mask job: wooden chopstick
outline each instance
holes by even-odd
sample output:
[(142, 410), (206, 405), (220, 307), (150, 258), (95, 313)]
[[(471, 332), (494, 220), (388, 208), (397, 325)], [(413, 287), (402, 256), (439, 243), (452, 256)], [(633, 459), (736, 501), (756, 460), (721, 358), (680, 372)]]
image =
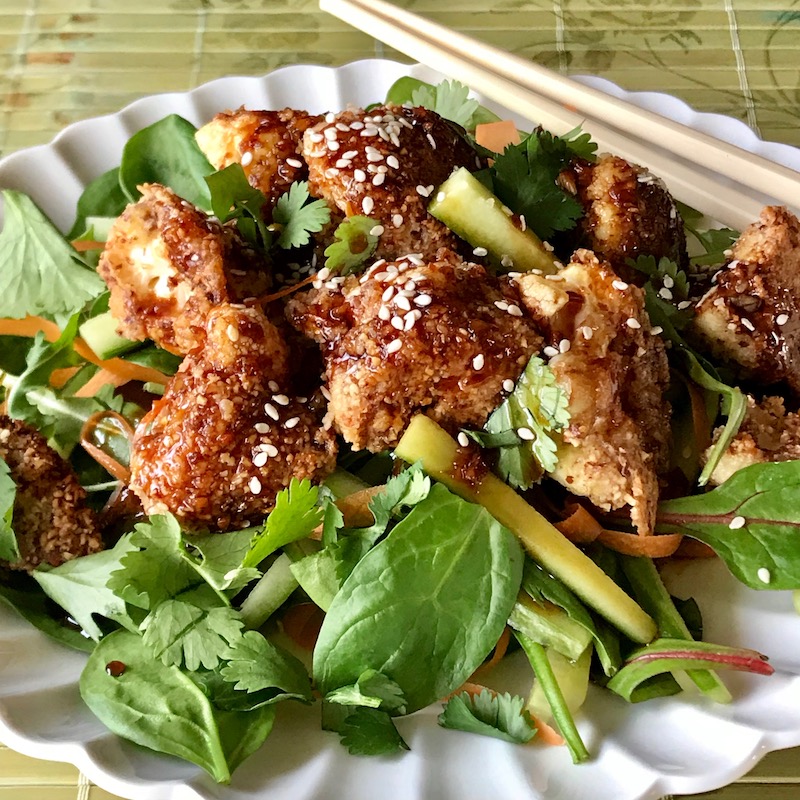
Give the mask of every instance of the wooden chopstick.
[(458, 79), (520, 115), (559, 133), (583, 124), (601, 148), (647, 167), (664, 180), (674, 196), (724, 223), (740, 230), (755, 219), (764, 203), (777, 201), (800, 211), (800, 173), (594, 89), (575, 82), (529, 62), (381, 0), (320, 0), (320, 7), (438, 71)]

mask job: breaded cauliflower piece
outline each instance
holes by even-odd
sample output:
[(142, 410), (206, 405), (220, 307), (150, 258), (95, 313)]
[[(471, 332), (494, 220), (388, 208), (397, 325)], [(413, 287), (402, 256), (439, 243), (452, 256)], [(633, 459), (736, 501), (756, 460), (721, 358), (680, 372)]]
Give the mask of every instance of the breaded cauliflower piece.
[(329, 414), (337, 430), (356, 448), (377, 452), (396, 444), (414, 413), (424, 412), (454, 432), (460, 426), (480, 427), (502, 399), (506, 380), (514, 383), (542, 341), (530, 320), (523, 315), (515, 288), (488, 275), (482, 266), (463, 262), (449, 251), (442, 251), (436, 260), (426, 261), (413, 255), (390, 263), (379, 261), (360, 278), (335, 279), (334, 288), (317, 288), (291, 300), (286, 309), (295, 327), (321, 344), (330, 399)]
[(291, 478), (321, 480), (336, 467), (336, 441), (332, 433), (323, 428), (308, 399), (288, 396), (290, 361), (289, 350), (275, 327), (257, 309), (225, 305), (210, 310), (207, 320), (207, 333), (203, 347), (187, 356), (165, 392), (137, 426), (132, 448), (130, 485), (148, 514), (172, 512), (188, 530), (229, 530), (261, 519), (273, 508), (276, 494), (290, 483)]
[(646, 276), (627, 265), (627, 259), (635, 259), (640, 255), (650, 255), (658, 259), (665, 256), (685, 268), (688, 261), (683, 223), (674, 201), (663, 183), (645, 169), (616, 156), (605, 154), (594, 163), (577, 160), (559, 176), (561, 185), (575, 195), (586, 212), (578, 224), (574, 246), (589, 249), (610, 263), (616, 273), (627, 281), (642, 284)]
[(517, 279), (523, 301), (535, 320), (545, 328), (551, 356), (549, 363), (558, 383), (568, 392), (570, 419), (558, 451), (558, 463), (551, 476), (576, 495), (587, 497), (595, 506), (608, 511), (630, 505), (632, 523), (642, 535), (652, 534), (659, 492), (658, 471), (667, 467), (670, 407), (664, 396), (669, 384), (669, 371), (663, 341), (652, 333), (641, 290), (620, 280), (610, 266), (586, 250), (577, 250), (568, 266), (555, 276), (523, 275)]
[(160, 184), (149, 184), (141, 187), (142, 199), (128, 207), (113, 225), (98, 270), (111, 290), (110, 309), (118, 323), (120, 334), (134, 340), (151, 339), (161, 347), (182, 356), (202, 342), (207, 314), (215, 306), (261, 294), (269, 288), (268, 266), (239, 237), (232, 227), (223, 226)]
[(267, 197), (266, 216), (271, 219), (271, 211), (280, 196), (287, 191), (293, 182), (307, 180), (308, 170), (302, 158), (302, 138), (305, 130), (318, 122), (321, 118), (303, 111), (287, 108), (277, 111), (239, 109), (217, 114), (210, 122), (200, 128), (195, 135), (198, 145), (215, 168), (221, 170), (236, 162), (241, 164), (250, 184), (261, 191)]
[(309, 186), (312, 194), (325, 199), (346, 216), (363, 215), (375, 219), (375, 225), (383, 227), (375, 257), (393, 259), (412, 252), (432, 260), (440, 247), (457, 248), (458, 239), (447, 227), (428, 214), (427, 207), (431, 194), (458, 167), (476, 168), (476, 153), (451, 124), (431, 110), (390, 105), (369, 110), (347, 110), (327, 118), (305, 132), (303, 143), (304, 155), (309, 167)]
[(742, 378), (756, 379), (765, 386), (785, 381), (795, 395), (800, 395), (800, 220), (785, 208), (772, 206), (763, 209), (759, 220), (748, 227), (733, 245), (730, 260), (715, 276), (715, 284), (696, 305), (693, 331), (715, 356), (734, 366)]
[(21, 557), (20, 561), (7, 565), (14, 569), (29, 571), (42, 564), (57, 566), (69, 560), (102, 550), (103, 543), (94, 512), (85, 504), (86, 494), (71, 466), (48, 445), (46, 440), (38, 431), (22, 422), (0, 415), (0, 455), (10, 469), (10, 476), (17, 486), (12, 522), (19, 546)]
[[(782, 398), (771, 396), (765, 398), (758, 404), (752, 396), (748, 396), (748, 409), (742, 425), (710, 476), (710, 484), (719, 485), (740, 469), (758, 463), (787, 461), (800, 459), (800, 415), (796, 412), (787, 412)], [(714, 441), (718, 440), (723, 428), (715, 430)], [(709, 446), (705, 456), (711, 451)]]

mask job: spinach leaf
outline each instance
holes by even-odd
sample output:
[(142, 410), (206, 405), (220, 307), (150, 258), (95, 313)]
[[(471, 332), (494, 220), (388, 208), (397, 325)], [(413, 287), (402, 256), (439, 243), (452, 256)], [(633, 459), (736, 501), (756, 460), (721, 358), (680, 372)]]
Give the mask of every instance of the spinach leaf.
[(212, 211), (217, 218), (224, 223), (234, 219), (240, 233), (246, 241), (263, 250), (268, 250), (272, 243), (272, 234), (264, 221), (263, 210), (268, 200), (261, 191), (250, 185), (241, 164), (233, 163), (227, 167), (204, 178), (209, 186)]
[(87, 185), (78, 201), (76, 219), (67, 237), (70, 240), (76, 239), (86, 232), (90, 225), (87, 218), (92, 217), (116, 217), (120, 215), (128, 203), (128, 198), (120, 186), (119, 168), (115, 167), (96, 178)]
[(314, 653), (314, 677), (323, 694), (356, 683), (365, 669), (372, 668), (396, 682), (405, 694), (409, 714), (452, 692), (481, 664), (499, 638), (513, 606), (521, 582), (522, 552), (516, 537), (482, 508), (459, 498), (437, 483), (426, 498), (359, 562), (334, 599), (324, 621)]
[(176, 194), (207, 212), (211, 211), (210, 191), (204, 177), (215, 171), (195, 141), (196, 128), (187, 120), (177, 115), (172, 114), (134, 134), (125, 145), (119, 170), (119, 183), (128, 200), (135, 201), (140, 197), (137, 186), (147, 183), (157, 183), (170, 187)]
[[(180, 757), (202, 767), (219, 783), (229, 782), (232, 768), (262, 743), (271, 730), (275, 710), (268, 706), (252, 712), (219, 712), (190, 677), (176, 666), (167, 666), (153, 656), (139, 635), (118, 630), (104, 639), (92, 653), (80, 679), (81, 696), (89, 708), (112, 732), (150, 749)], [(115, 677), (105, 668), (114, 661), (123, 666), (123, 672)]]
[(16, 484), (10, 474), (10, 469), (4, 459), (0, 458), (0, 560), (12, 563), (18, 561), (21, 556), (16, 536), (13, 527), (13, 517), (16, 494)]
[(509, 742), (522, 744), (531, 740), (538, 733), (534, 723), (524, 706), (526, 701), (521, 697), (504, 694), (494, 694), (485, 688), (481, 693), (473, 696), (465, 691), (453, 697), (446, 703), (443, 711), (437, 719), (442, 727), (490, 736)]
[(752, 465), (736, 472), (722, 485), (707, 493), (662, 502), (659, 507), (656, 529), (659, 533), (678, 532), (699, 540), (709, 545), (725, 562), (730, 570), (741, 581), (754, 589), (800, 589), (800, 507), (797, 502), (800, 491), (800, 460)]
[(78, 254), (48, 218), (26, 194), (12, 190), (3, 190), (5, 220), (0, 239), (0, 316), (16, 319), (31, 315), (40, 315), (51, 319), (62, 320), (81, 308), (86, 302), (101, 294), (106, 287), (101, 278), (81, 261)]

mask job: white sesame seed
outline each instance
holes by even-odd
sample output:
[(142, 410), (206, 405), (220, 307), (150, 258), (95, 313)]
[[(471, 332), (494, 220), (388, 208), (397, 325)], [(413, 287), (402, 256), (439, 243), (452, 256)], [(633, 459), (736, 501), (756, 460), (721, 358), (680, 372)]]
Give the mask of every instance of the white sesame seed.
[(367, 161), (373, 163), (377, 162), (382, 161), (384, 157), (383, 154), (377, 151), (373, 150), (374, 151), (366, 153)]
[(651, 328), (650, 333), (652, 335), (659, 335), (663, 332), (663, 328), (660, 326), (655, 326)]
[(247, 151), (242, 154), (240, 161), (241, 165), (244, 167), (248, 166), (252, 161), (253, 159), (253, 154), (251, 151)]
[(426, 135), (429, 143), (432, 149), (436, 149), (436, 142), (431, 133), (427, 133)]
[(523, 232), (527, 230), (527, 225), (526, 220), (524, 215), (520, 215), (519, 218), (520, 224), (520, 228)]
[(299, 159), (293, 158), (287, 158), (286, 163), (290, 166), (296, 168), (302, 168), (303, 164)]
[(419, 294), (414, 300), (415, 305), (422, 307), (427, 306), (431, 304), (432, 300), (431, 296), (428, 294)]
[(394, 302), (397, 307), (405, 311), (411, 311), (411, 306), (409, 298), (403, 294), (399, 294), (394, 298)]
[(508, 312), (511, 316), (520, 317), (524, 314), (521, 309), (518, 305), (514, 304), (510, 304), (508, 307)]
[(395, 291), (395, 286), (390, 286), (385, 289), (382, 295), (382, 302), (385, 303), (389, 302), (393, 296)]
[(340, 146), (339, 142), (335, 140), (329, 140), (327, 144), (327, 146), (329, 150), (334, 152), (339, 150)]
[(324, 140), (324, 135), (318, 132), (313, 132), (309, 134), (310, 140), (314, 143), (318, 143)]
[(621, 280), (617, 279), (612, 282), (612, 287), (620, 291), (624, 291), (628, 288), (628, 284)]
[(758, 568), (757, 574), (758, 578), (765, 584), (769, 584), (771, 580), (771, 575), (769, 570), (764, 567)]
[(403, 216), (399, 214), (395, 214), (392, 218), (392, 223), (395, 228), (399, 228), (403, 224), (404, 220)]
[(501, 265), (506, 268), (514, 266), (513, 258), (506, 254), (501, 255)]
[(411, 330), (415, 325), (419, 315), (421, 315), (418, 310), (413, 310), (405, 315), (404, 320), (404, 326), (403, 330), (407, 332)]
[(560, 340), (558, 348), (560, 353), (565, 353), (569, 351), (571, 346), (571, 343), (569, 339), (563, 338), (565, 339)]
[(337, 139), (338, 133), (335, 128), (326, 128), (323, 132), (325, 138), (330, 141)]
[(383, 225), (377, 225), (370, 229), (369, 234), (373, 236), (379, 237), (384, 233), (385, 229)]
[(401, 349), (402, 345), (402, 340), (396, 339), (386, 344), (386, 350), (387, 354), (391, 354), (395, 353)]
[(417, 185), (416, 192), (423, 197), (428, 197), (432, 190), (425, 186)]
[(746, 318), (742, 318), (741, 321), (743, 326), (752, 332), (753, 331), (755, 330), (755, 326), (753, 324), (750, 320)]
[(391, 318), (392, 314), (390, 310), (387, 306), (381, 305), (378, 311), (378, 316), (382, 321), (387, 321)]
[(399, 162), (395, 155), (389, 155), (386, 159), (386, 164), (394, 169), (399, 169)]
[(483, 247), (477, 247), (473, 249), (473, 254), (478, 257), (484, 257), (488, 254), (488, 250)]
[(365, 172), (361, 169), (355, 169), (353, 175), (355, 182), (365, 182), (367, 177)]
[(559, 354), (558, 348), (548, 345), (543, 348), (543, 352), (545, 356), (549, 357), (553, 357)]
[(362, 201), (362, 210), (366, 216), (367, 215), (371, 214), (374, 208), (374, 200), (369, 196), (365, 196)]
[(248, 481), (248, 487), (252, 494), (256, 495), (260, 493), (262, 488), (260, 480), (255, 475)]
[(776, 317), (775, 321), (778, 326), (783, 326), (788, 322), (789, 318), (788, 314), (782, 313)]
[(638, 329), (642, 327), (639, 321), (634, 318), (629, 318), (625, 321), (627, 326), (632, 329)]
[(337, 121), (335, 127), (340, 131), (344, 132), (348, 132), (350, 129), (349, 125), (346, 124), (340, 121)]
[(526, 427), (519, 427), (516, 432), (519, 438), (528, 441), (532, 441), (535, 437), (534, 433), (530, 429)]
[(323, 281), (327, 280), (331, 274), (330, 268), (324, 267), (316, 274), (317, 279)]
[(385, 179), (385, 173), (378, 172), (373, 178), (372, 181), (373, 186), (380, 186), (384, 183)]
[(403, 330), (404, 326), (404, 321), (402, 317), (396, 315), (391, 318), (391, 323), (392, 327), (399, 331)]
[(343, 154), (343, 158), (349, 159), (351, 160), (357, 156), (359, 151), (355, 150), (349, 150)]
[(581, 328), (581, 332), (584, 338), (584, 339), (588, 340), (592, 339), (593, 335), (593, 329), (589, 326), (584, 326)]
[(289, 399), (286, 395), (282, 394), (277, 394), (272, 397), (274, 402), (281, 406), (287, 406), (289, 403)]
[(271, 392), (276, 393), (279, 391), (279, 385), (276, 381), (272, 380), (271, 379), (268, 383), (268, 388), (269, 388)]
[(269, 457), (274, 457), (278, 455), (278, 449), (275, 445), (271, 444), (264, 444), (263, 449)]
[(457, 435), (457, 440), (458, 444), (462, 447), (467, 447), (469, 444), (469, 439), (467, 435), (462, 431)]
[(483, 354), (478, 354), (473, 358), (472, 363), (473, 368), (477, 371), (482, 370), (484, 366), (485, 362), (485, 358)]
[(285, 421), (284, 425), (287, 429), (291, 429), (295, 427), (300, 421), (300, 417), (296, 416), (291, 418), (290, 418)]
[(258, 423), (254, 426), (256, 431), (260, 434), (267, 434), (270, 430), (270, 426), (266, 423), (260, 422), (262, 423)]
[(335, 167), (341, 169), (347, 169), (352, 165), (350, 159), (339, 158), (335, 163)]
[(730, 522), (728, 527), (733, 530), (739, 529), (745, 526), (747, 520), (742, 516), (737, 514)]
[(553, 252), (554, 248), (552, 244), (551, 244), (547, 241), (543, 241), (542, 243), (545, 249), (549, 252)]
[(680, 310), (684, 310), (692, 305), (692, 302), (689, 300), (685, 300), (678, 303), (677, 308)]
[(665, 275), (663, 278), (663, 286), (667, 288), (673, 288), (674, 284), (674, 279), (669, 275)]
[(253, 461), (253, 465), (256, 467), (263, 467), (266, 463), (269, 457), (266, 452), (262, 450), (254, 456)]
[(667, 300), (673, 300), (673, 295), (672, 291), (668, 288), (662, 287), (658, 293), (661, 298)]
[(266, 403), (264, 406), (265, 413), (272, 419), (276, 422), (279, 418), (279, 413), (275, 406), (271, 403)]
[(504, 379), (502, 386), (503, 390), (510, 393), (514, 391), (515, 385), (513, 380), (509, 379)]
[(501, 300), (499, 301), (495, 301), (494, 304), (499, 310), (504, 311), (508, 311), (509, 306), (508, 302), (504, 301), (505, 300)]
[(226, 330), (227, 336), (231, 342), (235, 342), (239, 340), (239, 332), (237, 328), (233, 324), (229, 324)]

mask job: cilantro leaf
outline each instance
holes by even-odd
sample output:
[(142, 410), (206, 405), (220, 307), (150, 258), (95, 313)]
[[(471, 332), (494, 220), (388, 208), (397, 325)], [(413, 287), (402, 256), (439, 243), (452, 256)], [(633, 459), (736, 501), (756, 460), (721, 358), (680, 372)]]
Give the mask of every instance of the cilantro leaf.
[(16, 485), (10, 474), (10, 469), (5, 461), (0, 456), (0, 560), (12, 563), (18, 561), (21, 556), (16, 536), (12, 526), (15, 499), (16, 495)]
[(199, 561), (194, 567), (208, 584), (217, 590), (234, 592), (260, 577), (258, 569), (242, 567), (242, 562), (249, 551), (253, 536), (251, 528), (245, 530), (228, 532), (223, 535), (213, 534), (190, 537), (186, 543), (190, 551), (199, 554)]
[(394, 753), (400, 750), (409, 750), (408, 746), (397, 730), (391, 717), (387, 712), (377, 709), (362, 707), (358, 707), (344, 718), (339, 729), (342, 743), (352, 755), (382, 755)]
[[(513, 391), (491, 415), (485, 426), (487, 432), (496, 436), (508, 437), (510, 432), (517, 438), (515, 443), (498, 448), (497, 468), (502, 478), (517, 488), (528, 489), (541, 476), (541, 470), (552, 471), (556, 465), (557, 444), (553, 436), (565, 428), (569, 421), (568, 396), (564, 389), (557, 385), (553, 372), (539, 356), (532, 356)], [(525, 441), (517, 435), (520, 430), (529, 431), (533, 438)]]
[(583, 131), (580, 125), (557, 138), (565, 142), (568, 149), (574, 156), (592, 162), (596, 160), (596, 154), (598, 147), (597, 143), (592, 140), (590, 134)]
[(276, 245), (285, 249), (304, 246), (310, 241), (310, 234), (321, 230), (330, 222), (330, 209), (326, 201), (321, 199), (310, 200), (307, 182), (293, 182), (288, 191), (279, 198), (273, 212), (273, 223), (281, 229)]
[(92, 616), (96, 614), (118, 622), (130, 630), (136, 630), (136, 626), (129, 614), (124, 600), (106, 585), (109, 577), (132, 551), (133, 545), (129, 536), (123, 536), (113, 549), (92, 554), (66, 562), (57, 567), (38, 566), (31, 574), (45, 593), (71, 616), (92, 639), (99, 641), (103, 633)]
[(739, 236), (739, 232), (729, 228), (706, 228), (707, 221), (702, 213), (678, 201), (677, 206), (687, 232), (696, 239), (706, 253), (690, 257), (691, 263), (696, 266), (702, 266), (723, 264), (729, 259), (725, 252), (731, 248)]
[(87, 267), (64, 237), (29, 196), (14, 190), (3, 190), (5, 220), (0, 237), (0, 317), (19, 319), (31, 314), (57, 320), (64, 319), (104, 291), (105, 284), (95, 271)]
[(493, 695), (488, 689), (476, 695), (464, 692), (451, 698), (438, 718), (439, 723), (442, 727), (490, 736), (509, 742), (522, 744), (531, 740), (536, 734), (537, 730), (530, 716), (524, 707), (524, 698), (506, 693)]
[(333, 272), (342, 275), (348, 275), (355, 271), (370, 258), (375, 251), (380, 237), (371, 233), (376, 226), (375, 220), (368, 217), (356, 215), (347, 218), (337, 226), (334, 232), (335, 241), (324, 250), (326, 258), (325, 266)]
[(628, 259), (627, 263), (639, 271), (649, 276), (651, 285), (657, 290), (664, 288), (668, 289), (675, 302), (687, 299), (689, 295), (689, 281), (685, 272), (673, 261), (666, 257), (661, 257), (658, 261), (651, 255), (639, 255), (636, 260)]
[(296, 699), (312, 702), (311, 684), (307, 671), (300, 660), (275, 645), (259, 633), (254, 631), (248, 631), (234, 641), (223, 656), (227, 662), (221, 671), (223, 678), (234, 686), (236, 690), (258, 695), (259, 701), (267, 703), (285, 699)]
[(215, 669), (229, 646), (239, 638), (244, 623), (237, 612), (228, 606), (219, 605), (219, 598), (205, 586), (159, 603), (142, 624), (144, 644), (167, 666), (184, 666), (188, 671), (196, 671), (201, 665), (206, 669)]
[(325, 698), (326, 702), (355, 706), (362, 706), (370, 708), (378, 708), (401, 715), (406, 713), (405, 699), (402, 688), (395, 682), (380, 672), (373, 669), (368, 669), (360, 675), (356, 684), (339, 688), (329, 693)]
[(415, 106), (422, 106), (431, 110), (466, 129), (474, 128), (473, 118), (480, 105), (477, 100), (469, 98), (469, 87), (454, 80), (446, 80), (432, 87), (424, 86), (419, 87), (412, 92), (411, 103)]
[(267, 199), (261, 191), (250, 184), (240, 163), (234, 163), (225, 168), (204, 177), (210, 191), (210, 201), (213, 214), (223, 223), (233, 219), (241, 235), (252, 244), (265, 250), (270, 248), (272, 241), (272, 235), (264, 221), (263, 212)]

